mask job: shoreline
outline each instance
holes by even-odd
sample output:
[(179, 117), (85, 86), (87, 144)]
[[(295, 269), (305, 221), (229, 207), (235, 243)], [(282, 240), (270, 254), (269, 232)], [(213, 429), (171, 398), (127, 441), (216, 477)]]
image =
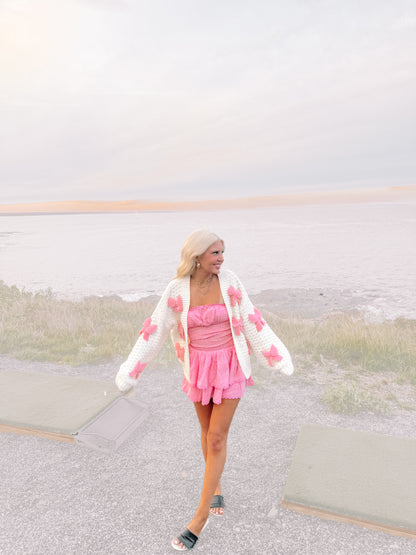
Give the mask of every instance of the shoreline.
[(332, 191), (304, 193), (289, 193), (277, 195), (245, 197), (232, 199), (198, 200), (175, 202), (136, 200), (110, 201), (76, 200), (7, 204), (0, 204), (0, 215), (53, 215), (111, 213), (152, 212), (166, 212), (212, 210), (245, 209), (267, 207), (336, 204), (370, 203), (375, 202), (395, 202), (416, 200), (416, 185), (411, 186), (399, 186)]
[[(364, 318), (367, 323), (393, 322), (397, 320), (416, 321), (416, 312), (397, 304), (392, 298), (374, 294), (374, 290), (367, 291), (348, 288), (339, 289), (334, 287), (283, 287), (262, 289), (255, 292), (249, 290), (249, 295), (252, 302), (258, 309), (284, 319), (295, 319), (319, 322), (326, 319), (343, 314), (358, 318)], [(161, 294), (144, 292), (140, 294), (120, 293), (116, 292), (100, 293), (91, 292), (80, 294), (73, 294), (57, 291), (50, 287), (33, 288), (16, 284), (10, 284), (0, 279), (0, 286), (4, 285), (7, 289), (15, 288), (20, 292), (35, 296), (41, 296), (50, 295), (55, 302), (65, 302), (75, 304), (80, 306), (90, 301), (109, 302), (114, 301), (129, 305), (155, 306), (161, 298)]]

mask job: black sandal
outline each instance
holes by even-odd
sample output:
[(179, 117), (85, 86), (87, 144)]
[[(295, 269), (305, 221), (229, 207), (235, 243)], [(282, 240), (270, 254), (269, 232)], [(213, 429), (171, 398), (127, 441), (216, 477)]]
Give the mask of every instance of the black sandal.
[[(187, 527), (184, 532), (177, 537), (172, 540), (171, 545), (175, 550), (182, 551), (193, 549), (199, 537), (193, 534)], [(208, 519), (202, 528), (201, 533), (204, 530), (208, 523)], [(180, 547), (179, 543), (182, 543), (184, 547)], [(178, 540), (178, 544), (175, 543), (176, 538)]]
[[(214, 495), (211, 503), (210, 508), (225, 508), (224, 496), (220, 495)], [(211, 511), (209, 512), (215, 516), (219, 516), (222, 517), (224, 513), (213, 512)]]
[[(184, 532), (177, 537), (172, 540), (171, 544), (174, 549), (180, 551), (185, 551), (193, 548), (199, 538), (194, 534), (187, 528), (186, 528)], [(174, 544), (176, 539), (178, 540), (178, 544)], [(184, 547), (180, 546), (179, 543), (182, 543)]]

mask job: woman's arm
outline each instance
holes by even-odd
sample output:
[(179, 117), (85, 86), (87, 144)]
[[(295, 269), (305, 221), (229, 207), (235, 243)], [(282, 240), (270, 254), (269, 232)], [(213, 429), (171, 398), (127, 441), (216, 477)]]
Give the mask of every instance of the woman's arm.
[[(235, 296), (235, 302), (240, 304), (241, 324), (250, 349), (254, 354), (261, 365), (278, 370), (287, 375), (291, 375), (294, 370), (291, 357), (286, 347), (280, 339), (272, 330), (262, 316), (259, 310), (254, 307), (243, 285), (237, 276), (235, 276), (238, 286), (234, 288)], [(240, 291), (241, 296), (237, 292)]]
[(162, 347), (172, 327), (177, 322), (174, 310), (169, 305), (171, 289), (171, 284), (169, 284), (151, 316), (144, 322), (139, 334), (139, 336), (126, 361), (121, 365), (115, 379), (115, 382), (120, 391), (126, 391), (137, 384), (137, 379), (147, 364), (153, 360), (157, 355)]

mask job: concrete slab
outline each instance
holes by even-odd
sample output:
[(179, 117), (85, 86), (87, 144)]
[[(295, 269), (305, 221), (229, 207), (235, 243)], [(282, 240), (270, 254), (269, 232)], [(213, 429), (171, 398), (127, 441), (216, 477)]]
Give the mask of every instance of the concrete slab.
[(75, 378), (62, 375), (27, 372), (7, 370), (0, 373), (0, 431), (37, 435), (73, 442), (73, 435), (122, 395), (113, 383), (106, 381)]
[(416, 538), (416, 440), (348, 430), (317, 425), (306, 425), (302, 429), (298, 437), (282, 500), (282, 506), (304, 514), (309, 514), (332, 520), (352, 523), (368, 528), (406, 537)]
[(147, 416), (146, 406), (142, 403), (134, 399), (123, 397), (117, 399), (107, 408), (102, 411), (76, 434), (77, 441), (97, 450), (109, 453), (116, 450), (144, 420)]

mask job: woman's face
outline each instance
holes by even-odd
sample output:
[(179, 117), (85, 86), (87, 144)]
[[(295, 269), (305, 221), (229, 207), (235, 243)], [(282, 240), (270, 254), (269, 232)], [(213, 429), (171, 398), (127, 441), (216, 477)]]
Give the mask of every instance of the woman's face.
[(224, 260), (224, 247), (223, 242), (219, 240), (214, 243), (201, 255), (197, 259), (200, 264), (200, 269), (213, 274), (219, 274), (221, 266)]

